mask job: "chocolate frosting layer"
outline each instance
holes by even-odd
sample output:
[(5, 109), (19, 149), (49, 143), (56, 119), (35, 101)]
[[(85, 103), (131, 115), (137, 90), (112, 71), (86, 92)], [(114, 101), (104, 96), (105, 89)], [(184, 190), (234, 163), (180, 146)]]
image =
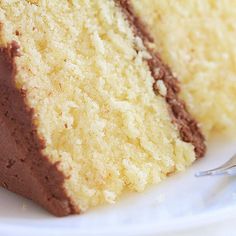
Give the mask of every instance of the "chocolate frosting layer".
[(194, 147), (195, 152), (197, 158), (204, 156), (206, 149), (205, 140), (203, 135), (200, 130), (196, 121), (191, 115), (188, 111), (185, 104), (183, 100), (180, 99), (178, 95), (180, 91), (179, 81), (177, 79), (172, 73), (169, 67), (163, 63), (159, 54), (152, 49), (149, 45), (154, 42), (145, 25), (140, 18), (135, 15), (135, 12), (129, 0), (115, 0), (116, 2), (122, 9), (133, 30), (134, 34), (138, 36), (142, 39), (147, 50), (150, 54), (151, 58), (147, 60), (150, 70), (154, 79), (153, 88), (155, 93), (159, 93), (159, 92), (156, 86), (156, 81), (161, 80), (163, 81), (167, 89), (167, 93), (165, 96), (166, 101), (168, 105), (170, 114), (172, 118), (173, 123), (177, 126), (180, 134), (181, 139), (186, 142), (191, 143)]
[(0, 165), (1, 169), (0, 174), (0, 185), (12, 191), (20, 194), (37, 202), (54, 214), (58, 216), (62, 216), (74, 213), (75, 211), (63, 187), (65, 177), (58, 168), (58, 164), (52, 164), (47, 157), (42, 154), (45, 144), (38, 136), (36, 128), (33, 124), (33, 110), (28, 107), (25, 101), (25, 91), (17, 89), (15, 83), (15, 76), (17, 72), (15, 64), (15, 58), (20, 56), (17, 43), (13, 42), (6, 47), (0, 47)]

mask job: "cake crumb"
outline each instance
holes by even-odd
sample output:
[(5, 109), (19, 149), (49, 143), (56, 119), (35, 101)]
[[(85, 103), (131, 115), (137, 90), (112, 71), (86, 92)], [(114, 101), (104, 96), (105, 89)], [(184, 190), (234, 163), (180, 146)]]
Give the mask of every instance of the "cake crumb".
[(106, 201), (112, 204), (115, 203), (116, 194), (113, 192), (108, 190), (104, 190), (104, 194)]
[(26, 0), (31, 4), (38, 4), (38, 0)]
[(167, 89), (163, 81), (164, 80), (157, 80), (154, 85), (155, 90), (157, 90), (159, 94), (165, 97), (167, 94)]

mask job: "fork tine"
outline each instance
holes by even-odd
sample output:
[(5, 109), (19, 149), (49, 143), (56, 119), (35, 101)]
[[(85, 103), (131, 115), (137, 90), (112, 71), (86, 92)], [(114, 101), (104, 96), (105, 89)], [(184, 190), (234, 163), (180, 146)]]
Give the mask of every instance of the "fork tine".
[(196, 177), (201, 177), (205, 176), (218, 175), (225, 174), (227, 173), (227, 169), (216, 168), (216, 169), (209, 170), (205, 171), (200, 171), (195, 174)]
[(197, 177), (210, 176), (214, 175), (233, 174), (235, 173), (235, 170), (232, 170), (236, 168), (236, 155), (234, 155), (231, 159), (222, 165), (216, 168), (210, 170), (202, 171), (197, 172), (195, 175)]

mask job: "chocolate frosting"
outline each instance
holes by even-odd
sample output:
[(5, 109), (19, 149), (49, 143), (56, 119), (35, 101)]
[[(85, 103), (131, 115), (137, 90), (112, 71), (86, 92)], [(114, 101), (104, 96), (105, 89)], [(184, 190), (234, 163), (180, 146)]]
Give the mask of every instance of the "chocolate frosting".
[(58, 170), (58, 163), (54, 164), (50, 163), (47, 157), (42, 154), (45, 144), (37, 134), (36, 128), (33, 124), (33, 110), (28, 107), (25, 101), (25, 91), (16, 89), (15, 80), (16, 71), (15, 58), (19, 56), (18, 47), (17, 42), (13, 42), (6, 47), (0, 47), (0, 165), (1, 169), (0, 174), (0, 185), (12, 191), (20, 194), (37, 202), (54, 214), (60, 216), (71, 214), (75, 212), (70, 200), (63, 187), (65, 176)]
[[(172, 118), (172, 122), (177, 126), (180, 134), (181, 139), (186, 142), (191, 143), (194, 147), (195, 152), (197, 158), (204, 156), (206, 149), (205, 140), (203, 135), (200, 130), (196, 121), (189, 113), (183, 100), (178, 97), (180, 90), (179, 82), (175, 76), (172, 73), (169, 67), (163, 63), (159, 54), (152, 49), (148, 46), (155, 41), (153, 39), (147, 30), (147, 28), (140, 18), (135, 15), (135, 11), (131, 5), (129, 0), (115, 0), (117, 4), (121, 7), (124, 14), (133, 29), (134, 34), (138, 36), (142, 39), (147, 50), (150, 54), (151, 58), (147, 60), (150, 70), (154, 79), (153, 88), (155, 93), (159, 93), (159, 92), (155, 85), (157, 80), (162, 80), (167, 88), (167, 93), (165, 97), (166, 101), (168, 105), (170, 114)], [(155, 72), (158, 71), (158, 73)]]

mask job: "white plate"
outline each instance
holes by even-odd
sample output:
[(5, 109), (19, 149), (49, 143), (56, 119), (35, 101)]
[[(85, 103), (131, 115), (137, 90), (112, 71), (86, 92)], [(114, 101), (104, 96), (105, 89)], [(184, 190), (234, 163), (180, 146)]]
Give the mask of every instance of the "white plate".
[(71, 216), (63, 218), (57, 218), (52, 216), (40, 208), (30, 201), (20, 197), (3, 189), (0, 189), (0, 236), (33, 236), (31, 235), (49, 236), (100, 235), (154, 235), (166, 233), (179, 232), (182, 230), (191, 230), (208, 225), (217, 225), (221, 222), (229, 222), (236, 219), (236, 177), (219, 176), (213, 177), (195, 178), (194, 173), (199, 170), (203, 170), (215, 167), (221, 164), (232, 156), (236, 151), (236, 141), (224, 140), (218, 140), (211, 143), (208, 149), (208, 153), (206, 157), (198, 161), (191, 167), (186, 172), (178, 174), (169, 178), (160, 184), (152, 187), (143, 193), (139, 194), (131, 194), (124, 196), (117, 204), (110, 206), (104, 206), (94, 209), (87, 213), (79, 216)]

